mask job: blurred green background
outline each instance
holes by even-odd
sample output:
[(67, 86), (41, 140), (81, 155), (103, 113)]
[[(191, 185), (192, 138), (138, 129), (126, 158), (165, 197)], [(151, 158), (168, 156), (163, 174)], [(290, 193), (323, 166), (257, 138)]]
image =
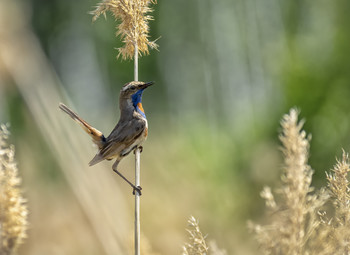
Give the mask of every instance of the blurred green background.
[[(213, 240), (229, 254), (258, 254), (252, 237), (246, 227), (247, 220), (260, 221), (265, 205), (258, 195), (264, 185), (278, 186), (283, 160), (278, 139), (280, 118), (292, 107), (297, 107), (306, 121), (305, 129), (312, 137), (309, 162), (315, 171), (314, 186), (325, 186), (325, 172), (332, 167), (342, 148), (349, 152), (350, 128), (350, 1), (268, 0), (159, 0), (153, 11), (155, 20), (151, 22), (151, 39), (158, 39), (159, 50), (139, 59), (139, 79), (157, 83), (144, 93), (143, 103), (149, 122), (149, 136), (142, 155), (142, 178), (141, 221), (145, 254), (180, 254), (183, 243), (187, 240), (186, 221), (191, 214), (199, 220), (203, 233), (208, 233), (208, 240)], [(20, 254), (131, 254), (133, 223), (133, 199), (130, 188), (112, 172), (110, 161), (89, 169), (87, 164), (95, 152), (88, 138), (72, 120), (58, 111), (58, 103), (62, 101), (74, 109), (93, 126), (108, 134), (119, 118), (118, 97), (121, 86), (133, 78), (133, 62), (116, 59), (120, 40), (115, 37), (115, 21), (111, 15), (92, 24), (90, 12), (98, 1), (66, 0), (0, 0), (0, 122), (11, 124), (12, 140), (16, 147), (17, 159), (30, 212), (29, 238), (20, 250)], [(133, 157), (131, 156), (119, 165), (128, 178), (133, 178)]]

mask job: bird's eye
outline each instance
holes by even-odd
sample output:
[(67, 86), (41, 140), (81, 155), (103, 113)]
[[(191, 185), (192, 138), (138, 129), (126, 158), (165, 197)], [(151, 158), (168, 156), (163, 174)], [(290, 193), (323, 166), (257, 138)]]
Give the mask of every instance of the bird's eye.
[(132, 91), (136, 90), (136, 87), (132, 87), (130, 88)]

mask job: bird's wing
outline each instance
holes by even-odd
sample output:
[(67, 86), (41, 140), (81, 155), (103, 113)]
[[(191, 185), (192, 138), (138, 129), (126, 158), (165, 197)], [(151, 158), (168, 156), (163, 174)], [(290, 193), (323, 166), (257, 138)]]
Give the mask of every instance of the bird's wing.
[(137, 138), (141, 135), (144, 130), (146, 126), (145, 120), (139, 119), (133, 119), (122, 123), (118, 123), (118, 125), (112, 132), (107, 139), (105, 145), (99, 153), (103, 158), (108, 158), (113, 156), (119, 153), (126, 148), (132, 145)]

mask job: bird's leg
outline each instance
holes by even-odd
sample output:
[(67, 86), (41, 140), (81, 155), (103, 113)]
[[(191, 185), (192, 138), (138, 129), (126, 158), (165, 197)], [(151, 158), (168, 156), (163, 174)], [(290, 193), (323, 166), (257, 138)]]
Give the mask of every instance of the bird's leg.
[(113, 169), (114, 173), (115, 172), (129, 184), (133, 189), (133, 195), (135, 195), (135, 191), (136, 191), (140, 194), (138, 195), (142, 195), (141, 190), (143, 189), (139, 186), (136, 186), (130, 182), (127, 178), (122, 175), (117, 169)]
[(140, 186), (136, 186), (132, 183), (117, 170), (117, 166), (119, 163), (118, 159), (113, 165), (112, 168), (114, 172), (115, 172), (124, 180), (133, 188), (133, 195), (135, 195), (135, 191), (137, 191), (141, 196), (141, 192), (142, 188)]

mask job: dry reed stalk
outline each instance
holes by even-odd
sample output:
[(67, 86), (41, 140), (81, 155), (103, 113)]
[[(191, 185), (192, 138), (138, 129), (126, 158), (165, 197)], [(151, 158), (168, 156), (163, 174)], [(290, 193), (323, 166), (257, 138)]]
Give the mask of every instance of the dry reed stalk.
[[(140, 255), (141, 249), (141, 235), (140, 214), (140, 195), (142, 195), (138, 192), (135, 192), (135, 212), (134, 233), (134, 237), (135, 241), (134, 245), (135, 255)], [(141, 152), (140, 148), (136, 148), (135, 151), (135, 186), (138, 187), (141, 185), (141, 173), (140, 162)], [(134, 81), (138, 81), (138, 45), (136, 42), (134, 45)]]
[(17, 166), (14, 157), (15, 151), (13, 145), (9, 145), (8, 141), (9, 135), (9, 131), (5, 125), (1, 125), (0, 128), (0, 254), (5, 255), (13, 254), (26, 237), (26, 233), (28, 225), (28, 210), (26, 204), (26, 200), (22, 197), (22, 192), (19, 187), (21, 180), (19, 176)]
[[(149, 54), (148, 47), (157, 49), (158, 45), (153, 41), (148, 40), (149, 35), (148, 34), (149, 30), (148, 21), (153, 19), (153, 17), (147, 14), (153, 10), (148, 6), (152, 3), (155, 4), (156, 0), (106, 0), (97, 5), (96, 9), (92, 12), (94, 22), (102, 13), (106, 18), (106, 12), (110, 11), (116, 19), (120, 21), (120, 23), (117, 27), (116, 37), (120, 36), (124, 43), (123, 47), (118, 48), (119, 52), (118, 57), (121, 55), (123, 59), (134, 59), (134, 81), (138, 81), (138, 56), (144, 54)], [(135, 195), (135, 255), (140, 255), (140, 235), (141, 237), (140, 228), (140, 193), (136, 190)], [(135, 186), (140, 186), (140, 158), (141, 150), (137, 147), (135, 150)]]
[[(135, 255), (140, 255), (141, 247), (141, 236), (140, 215), (140, 194), (139, 192), (135, 192), (135, 213), (134, 234), (134, 238), (135, 240), (134, 245), (135, 251)], [(141, 172), (140, 165), (140, 155), (141, 153), (140, 148), (136, 148), (135, 151), (135, 186), (137, 187), (141, 185), (140, 180), (140, 170)]]
[(313, 188), (311, 185), (313, 171), (308, 164), (309, 144), (310, 137), (302, 129), (303, 121), (298, 121), (298, 110), (292, 109), (289, 114), (285, 115), (281, 121), (281, 125), (283, 129), (280, 139), (283, 145), (282, 149), (284, 157), (284, 171), (282, 177), (282, 187), (278, 191), (279, 197), (278, 204), (269, 188), (264, 188), (261, 195), (265, 200), (267, 206), (272, 212), (269, 218), (271, 224), (264, 226), (249, 224), (253, 230), (264, 254), (278, 254), (291, 255), (310, 254), (314, 248), (313, 243), (313, 239), (320, 227), (320, 221), (318, 215), (319, 208), (325, 204), (327, 197), (323, 191), (318, 194), (312, 194)]

